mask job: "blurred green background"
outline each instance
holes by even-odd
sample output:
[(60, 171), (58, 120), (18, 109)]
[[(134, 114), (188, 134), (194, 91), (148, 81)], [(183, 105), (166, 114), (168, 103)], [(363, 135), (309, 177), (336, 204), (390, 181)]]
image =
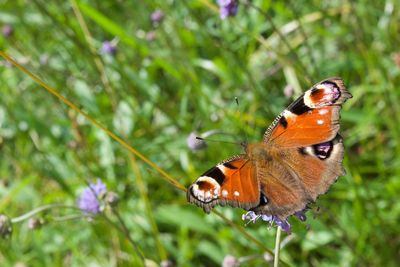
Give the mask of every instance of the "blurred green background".
[[(378, 1), (239, 1), (238, 15), (224, 20), (220, 18), (216, 2), (209, 0), (187, 1), (90, 1), (0, 0), (0, 48), (80, 108), (120, 137), (185, 186), (216, 163), (241, 151), (239, 146), (215, 142), (200, 150), (191, 150), (186, 140), (191, 132), (222, 131), (230, 135), (213, 135), (211, 139), (240, 142), (247, 138), (252, 142), (259, 141), (268, 125), (292, 100), (316, 82), (331, 76), (341, 76), (354, 97), (345, 104), (342, 111), (342, 129), (346, 150), (344, 163), (347, 173), (334, 184), (329, 192), (319, 198), (304, 223), (292, 218), (293, 232), (290, 236), (283, 234), (282, 260), (293, 266), (397, 266), (400, 261), (400, 160), (399, 155), (400, 121), (399, 106), (400, 56), (400, 3), (394, 0)], [(120, 197), (118, 209), (132, 239), (142, 250), (149, 266), (195, 266), (220, 266), (229, 254), (243, 261), (242, 267), (267, 265), (265, 249), (215, 214), (205, 215), (201, 209), (187, 203), (185, 194), (170, 184), (156, 171), (131, 154), (97, 127), (54, 97), (17, 68), (1, 58), (0, 64), (0, 214), (14, 218), (46, 204), (58, 203), (74, 206), (87, 181), (94, 181), (98, 177)], [(127, 238), (102, 215), (92, 219), (67, 219), (77, 211), (58, 208), (34, 216), (45, 223), (34, 231), (28, 219), (13, 225), (12, 237), (0, 239), (0, 266), (140, 266), (140, 262)], [(259, 221), (243, 228), (270, 250), (274, 247), (275, 229)], [(241, 209), (216, 208), (238, 226), (244, 226)], [(106, 209), (107, 218), (118, 224), (117, 218)], [(235, 96), (241, 104), (236, 107)]]

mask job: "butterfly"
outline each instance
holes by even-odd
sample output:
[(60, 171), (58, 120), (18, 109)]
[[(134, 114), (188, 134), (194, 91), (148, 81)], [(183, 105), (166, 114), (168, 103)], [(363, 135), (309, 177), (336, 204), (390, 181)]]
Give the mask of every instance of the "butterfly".
[(341, 105), (352, 96), (345, 87), (342, 78), (335, 77), (324, 80), (316, 84), (304, 93), (277, 117), (265, 132), (262, 142), (245, 145), (244, 153), (234, 156), (219, 163), (200, 176), (187, 190), (187, 201), (200, 207), (208, 214), (216, 205), (237, 207), (263, 215), (274, 216), (282, 221), (297, 212), (304, 210), (309, 203), (316, 201), (317, 197), (326, 192), (339, 176), (343, 176), (345, 172), (342, 162), (344, 153), (342, 137), (338, 133), (340, 126), (340, 113)]

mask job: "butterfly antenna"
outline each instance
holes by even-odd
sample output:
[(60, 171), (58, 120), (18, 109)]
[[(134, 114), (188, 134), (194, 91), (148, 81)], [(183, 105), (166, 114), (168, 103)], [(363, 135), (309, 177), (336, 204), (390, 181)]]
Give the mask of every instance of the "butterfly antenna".
[[(245, 129), (243, 128), (241, 128), (240, 131), (241, 131), (241, 135), (245, 137), (245, 142), (244, 140), (241, 144), (244, 149), (245, 149), (248, 143), (249, 143), (248, 141), (248, 137)], [(241, 112), (240, 108), (239, 101), (238, 97), (235, 97), (235, 101), (238, 109), (239, 115), (240, 122), (241, 121), (243, 121), (243, 112)], [(247, 127), (247, 124), (246, 125)]]
[(229, 144), (240, 145), (239, 143), (235, 142), (226, 141), (220, 140), (216, 140), (208, 138), (204, 138), (199, 136), (196, 136), (197, 141), (198, 140), (210, 142), (226, 143)]

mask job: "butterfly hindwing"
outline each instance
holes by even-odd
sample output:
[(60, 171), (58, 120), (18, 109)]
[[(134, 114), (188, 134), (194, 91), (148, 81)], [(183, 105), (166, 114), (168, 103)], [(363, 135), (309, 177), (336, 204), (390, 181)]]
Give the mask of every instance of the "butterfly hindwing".
[(248, 209), (259, 204), (260, 198), (259, 184), (254, 172), (254, 168), (246, 155), (240, 155), (231, 158), (220, 163), (203, 174), (189, 187), (187, 194), (188, 201), (202, 207), (205, 212), (209, 213), (215, 205), (227, 205)]
[(300, 149), (296, 148), (289, 148), (280, 151), (281, 157), (272, 161), (272, 168), (268, 168), (265, 175), (259, 175), (261, 192), (267, 197), (267, 203), (258, 206), (254, 209), (256, 213), (274, 215), (283, 219), (296, 212), (304, 209), (308, 203), (315, 201), (318, 196), (325, 193), (338, 177), (345, 174), (342, 164), (343, 154), (344, 149), (340, 135), (337, 135), (332, 141)]
[(277, 118), (268, 129), (264, 136), (264, 142), (269, 142), (279, 147), (303, 147), (317, 144), (329, 141), (335, 137), (339, 130), (340, 126), (339, 122), (341, 106), (351, 95), (344, 86), (342, 79), (338, 78), (331, 78), (320, 82), (315, 85), (296, 100), (283, 112)]

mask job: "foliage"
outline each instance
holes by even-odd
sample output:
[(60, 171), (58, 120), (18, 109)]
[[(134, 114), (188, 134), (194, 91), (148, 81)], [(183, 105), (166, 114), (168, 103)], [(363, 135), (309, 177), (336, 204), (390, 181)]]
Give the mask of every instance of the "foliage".
[[(191, 132), (221, 131), (229, 135), (214, 135), (212, 139), (240, 142), (247, 138), (252, 142), (259, 140), (267, 126), (290, 101), (313, 84), (327, 77), (341, 76), (354, 97), (345, 104), (342, 113), (342, 133), (346, 145), (345, 166), (348, 175), (340, 178), (327, 194), (319, 198), (305, 223), (292, 219), (293, 234), (283, 237), (285, 245), (281, 252), (281, 259), (292, 266), (396, 266), (400, 259), (400, 204), (397, 200), (400, 190), (400, 127), (399, 104), (400, 100), (399, 1), (240, 1), (236, 17), (221, 19), (215, 2), (210, 0), (188, 1), (98, 1), (86, 0), (54, 1), (4, 1), (0, 2), (0, 26), (12, 27), (13, 32), (0, 35), (0, 48), (58, 92), (120, 137), (186, 187), (200, 174), (217, 162), (241, 151), (239, 146), (209, 141), (206, 149), (191, 151), (185, 141)], [(178, 266), (219, 266), (227, 254), (240, 258), (254, 255), (244, 266), (261, 266), (265, 249), (215, 214), (205, 215), (200, 208), (187, 204), (185, 194), (166, 181), (160, 174), (92, 123), (57, 99), (17, 68), (2, 59), (0, 69), (0, 213), (13, 218), (46, 204), (75, 205), (87, 182), (95, 182), (98, 177), (119, 197), (118, 211), (133, 240), (143, 252), (148, 264), (171, 260)], [(59, 208), (35, 215), (44, 224), (38, 229), (24, 221), (13, 225), (12, 237), (0, 241), (0, 266), (137, 266), (140, 260), (126, 234), (114, 227), (118, 217), (97, 216), (90, 221), (84, 216), (74, 220), (67, 219), (77, 211)], [(275, 231), (260, 222), (244, 228), (268, 249), (273, 249)], [(226, 208), (216, 209), (240, 227), (242, 210)], [(284, 87), (294, 89), (294, 96), (284, 96)], [(158, 20), (150, 17), (157, 9), (164, 15)], [(238, 109), (234, 97), (240, 99)]]

